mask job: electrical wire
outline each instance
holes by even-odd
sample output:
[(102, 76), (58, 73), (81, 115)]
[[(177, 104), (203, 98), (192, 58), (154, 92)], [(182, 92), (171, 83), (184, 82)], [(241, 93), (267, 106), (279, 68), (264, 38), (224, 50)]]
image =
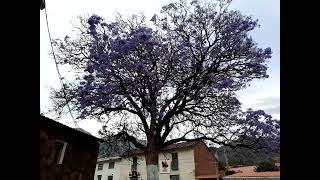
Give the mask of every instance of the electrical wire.
[[(74, 123), (75, 127), (80, 128), (76, 121), (75, 120), (75, 119), (72, 113), (71, 112), (71, 108), (70, 108), (66, 93), (65, 86), (62, 79), (63, 79), (59, 70), (58, 64), (56, 58), (54, 51), (51, 35), (50, 33), (48, 20), (47, 13), (47, 5), (45, 5), (45, 9), (44, 7), (45, 13), (46, 21), (48, 33), (53, 56), (55, 63), (56, 68), (59, 78), (61, 84), (64, 97), (66, 101), (68, 110), (72, 119)], [(45, 1), (44, 2), (45, 4)]]

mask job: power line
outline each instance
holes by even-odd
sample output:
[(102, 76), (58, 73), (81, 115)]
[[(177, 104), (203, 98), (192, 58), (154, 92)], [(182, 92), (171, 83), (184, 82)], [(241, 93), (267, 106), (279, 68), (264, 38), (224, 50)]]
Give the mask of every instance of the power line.
[[(63, 79), (60, 73), (58, 65), (54, 51), (51, 35), (50, 33), (48, 20), (47, 13), (47, 4), (46, 6), (45, 4), (44, 11), (45, 9), (45, 14), (47, 27), (50, 43), (51, 47), (54, 60), (56, 68), (59, 78), (61, 84), (64, 97), (66, 101), (68, 110), (72, 119), (74, 123), (75, 127), (80, 128), (74, 118), (72, 113), (71, 112), (71, 108), (70, 108), (66, 93), (65, 86), (62, 79)], [(45, 1), (43, 2), (46, 4)]]

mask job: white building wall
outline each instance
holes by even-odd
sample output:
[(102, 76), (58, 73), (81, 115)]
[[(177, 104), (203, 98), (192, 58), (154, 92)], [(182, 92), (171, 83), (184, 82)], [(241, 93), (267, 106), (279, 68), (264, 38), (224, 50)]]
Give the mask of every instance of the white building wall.
[[(165, 153), (159, 153), (159, 160), (163, 160), (166, 159), (171, 161), (171, 153), (178, 152), (178, 170), (170, 170), (170, 173), (166, 174), (160, 174), (159, 177), (160, 180), (170, 180), (170, 175), (179, 175), (179, 180), (194, 180), (195, 174), (194, 153), (193, 149), (182, 149), (174, 151)], [(122, 158), (115, 162), (115, 169), (108, 169), (108, 163), (104, 163), (103, 171), (98, 171), (96, 166), (95, 179), (93, 180), (97, 180), (97, 175), (102, 174), (102, 180), (106, 180), (109, 175), (113, 174), (113, 180), (129, 180), (129, 173), (131, 172), (132, 158), (130, 159), (126, 158)], [(138, 160), (137, 170), (140, 174), (139, 180), (147, 180), (146, 164), (144, 156), (137, 156)]]
[(138, 163), (137, 170), (140, 174), (140, 179), (145, 180), (147, 180), (147, 172), (146, 163), (145, 156), (138, 156)]
[[(96, 166), (94, 180), (98, 180), (98, 175), (102, 175), (102, 176), (101, 180), (107, 180), (108, 178), (108, 176), (113, 176), (113, 180), (115, 180), (119, 179), (121, 169), (119, 165), (119, 160), (115, 160), (114, 168), (113, 169), (109, 169), (109, 162), (112, 162), (110, 161), (98, 162)], [(99, 163), (103, 163), (103, 168), (102, 170), (98, 170), (98, 164), (101, 164)]]
[(168, 174), (160, 174), (159, 177), (160, 180), (170, 180), (170, 175), (179, 175), (179, 179), (182, 180), (194, 180), (195, 170), (194, 157), (194, 153), (193, 149), (181, 149), (179, 150), (166, 153), (161, 153), (159, 156), (159, 160), (164, 160), (166, 159), (171, 161), (171, 153), (177, 152), (178, 154), (178, 170), (170, 170), (170, 173)]
[[(114, 179), (117, 180), (129, 180), (129, 173), (131, 172), (132, 158), (122, 158), (120, 162), (119, 161), (119, 166), (121, 170), (120, 172), (119, 179)], [(139, 164), (139, 161), (138, 162)]]

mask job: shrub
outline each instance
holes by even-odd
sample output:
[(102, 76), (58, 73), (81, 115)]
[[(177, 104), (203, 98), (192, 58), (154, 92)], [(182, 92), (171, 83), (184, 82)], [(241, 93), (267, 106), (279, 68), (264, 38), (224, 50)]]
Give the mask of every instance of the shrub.
[(231, 175), (236, 173), (236, 171), (231, 170), (227, 170), (225, 173), (225, 175)]
[(257, 167), (256, 170), (258, 172), (273, 171), (277, 170), (276, 169), (274, 162), (266, 161), (264, 162), (260, 162)]

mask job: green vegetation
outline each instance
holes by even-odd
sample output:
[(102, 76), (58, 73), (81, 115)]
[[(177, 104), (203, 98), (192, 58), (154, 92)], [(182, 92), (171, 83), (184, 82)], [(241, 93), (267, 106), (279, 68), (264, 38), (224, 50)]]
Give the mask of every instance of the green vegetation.
[(264, 162), (260, 162), (257, 167), (256, 170), (256, 172), (260, 172), (271, 171), (276, 171), (275, 163), (272, 161), (262, 161)]

